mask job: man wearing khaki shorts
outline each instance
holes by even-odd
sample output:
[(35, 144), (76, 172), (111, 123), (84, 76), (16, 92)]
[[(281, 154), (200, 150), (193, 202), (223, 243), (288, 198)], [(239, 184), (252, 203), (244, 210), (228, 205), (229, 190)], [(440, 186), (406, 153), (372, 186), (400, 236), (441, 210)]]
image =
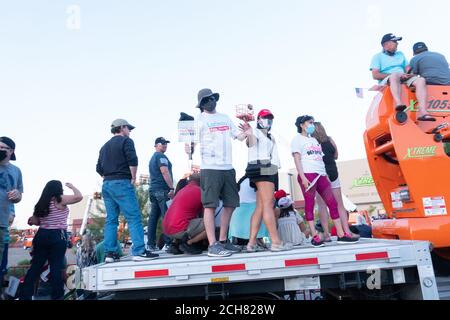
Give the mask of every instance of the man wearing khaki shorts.
[(390, 33), (383, 36), (381, 43), (383, 51), (375, 55), (372, 60), (370, 68), (373, 78), (378, 81), (381, 86), (389, 85), (396, 105), (395, 109), (399, 112), (406, 110), (407, 106), (401, 100), (401, 84), (405, 84), (409, 87), (414, 87), (418, 101), (418, 121), (435, 121), (435, 119), (426, 112), (427, 96), (426, 82), (424, 78), (408, 73), (411, 68), (406, 58), (402, 52), (397, 51), (398, 42), (403, 39)]
[[(202, 201), (204, 208), (204, 223), (209, 243), (208, 252), (208, 256), (217, 257), (226, 257), (241, 250), (228, 242), (228, 231), (230, 219), (235, 208), (239, 206), (239, 198), (235, 171), (232, 165), (232, 139), (245, 140), (246, 136), (245, 132), (250, 127), (247, 122), (241, 127), (241, 131), (235, 126), (229, 117), (216, 111), (216, 104), (219, 99), (219, 94), (215, 93), (211, 90), (206, 88), (199, 91), (197, 107), (201, 110), (201, 114), (198, 120), (198, 125), (200, 141), (201, 167), (201, 179)], [(224, 206), (221, 217), (220, 234), (219, 241), (216, 240), (214, 215), (221, 199)], [(185, 151), (189, 153), (193, 151), (188, 144)]]

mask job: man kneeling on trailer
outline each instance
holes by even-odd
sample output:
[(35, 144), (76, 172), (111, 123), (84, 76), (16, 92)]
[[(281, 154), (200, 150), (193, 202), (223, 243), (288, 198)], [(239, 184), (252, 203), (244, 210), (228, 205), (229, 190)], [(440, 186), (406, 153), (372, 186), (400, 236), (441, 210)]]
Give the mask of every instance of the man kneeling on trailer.
[(163, 220), (163, 233), (173, 239), (173, 242), (169, 253), (180, 254), (183, 252), (187, 254), (201, 254), (202, 250), (194, 245), (207, 238), (203, 220), (201, 217), (203, 210), (201, 199), (200, 178), (200, 174), (194, 173), (189, 178), (188, 184), (176, 194)]

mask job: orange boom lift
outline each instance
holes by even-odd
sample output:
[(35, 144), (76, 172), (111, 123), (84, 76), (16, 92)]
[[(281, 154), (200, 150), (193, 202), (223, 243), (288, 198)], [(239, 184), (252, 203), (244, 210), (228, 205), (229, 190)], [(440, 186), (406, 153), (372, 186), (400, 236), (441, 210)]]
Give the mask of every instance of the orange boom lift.
[(450, 129), (450, 86), (428, 86), (428, 112), (438, 120), (434, 122), (416, 121), (417, 107), (417, 100), (414, 93), (403, 84), (402, 89), (402, 102), (409, 107), (403, 112), (396, 112), (393, 98), (389, 88), (384, 88), (374, 99), (367, 114), (364, 138), (368, 161), (377, 190), (388, 214), (389, 219), (373, 221), (373, 235), (377, 238), (408, 240), (429, 240), (433, 247), (433, 261), (445, 269), (450, 269)]

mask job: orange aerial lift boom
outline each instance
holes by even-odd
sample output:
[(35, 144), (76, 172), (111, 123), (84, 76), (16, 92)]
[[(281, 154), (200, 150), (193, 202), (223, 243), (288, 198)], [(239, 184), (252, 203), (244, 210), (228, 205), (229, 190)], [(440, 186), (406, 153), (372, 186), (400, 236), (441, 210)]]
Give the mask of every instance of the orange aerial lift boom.
[(434, 254), (448, 263), (450, 262), (450, 151), (450, 130), (448, 122), (450, 122), (450, 86), (428, 86), (428, 101), (427, 110), (438, 121), (416, 121), (417, 111), (417, 100), (414, 92), (402, 85), (402, 102), (409, 107), (404, 112), (396, 112), (393, 98), (389, 88), (384, 88), (374, 99), (367, 114), (364, 140), (370, 169), (378, 192), (390, 219), (373, 221), (373, 236), (379, 238), (407, 240), (429, 240), (434, 248)]

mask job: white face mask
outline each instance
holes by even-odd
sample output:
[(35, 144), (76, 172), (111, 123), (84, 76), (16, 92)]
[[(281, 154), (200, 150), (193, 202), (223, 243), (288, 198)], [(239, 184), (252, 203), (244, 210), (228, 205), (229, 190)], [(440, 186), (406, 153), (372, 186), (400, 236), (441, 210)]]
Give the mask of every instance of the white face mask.
[(262, 118), (264, 119), (259, 119), (259, 123), (262, 128), (266, 129), (270, 129), (272, 125), (273, 121), (272, 119), (268, 119)]

